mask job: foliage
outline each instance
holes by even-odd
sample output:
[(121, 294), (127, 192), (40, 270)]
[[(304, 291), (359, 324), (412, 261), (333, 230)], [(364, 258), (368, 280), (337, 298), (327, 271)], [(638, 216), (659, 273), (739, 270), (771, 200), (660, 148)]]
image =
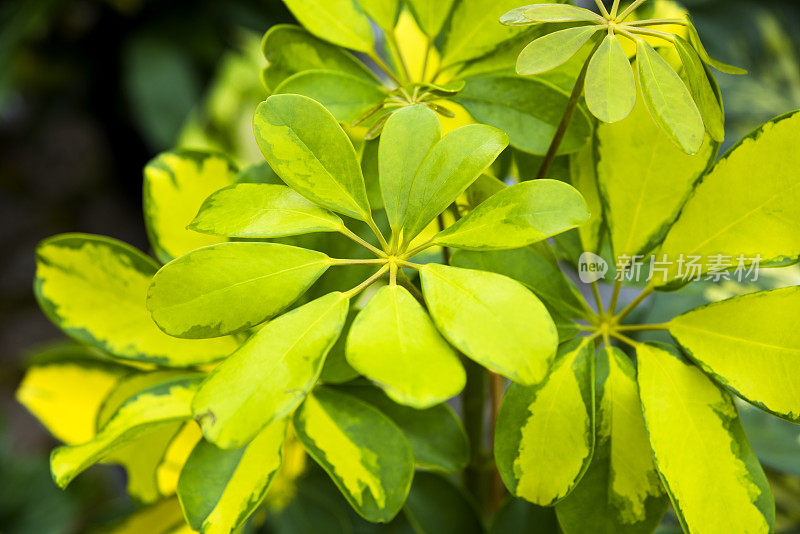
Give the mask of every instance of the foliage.
[[(81, 345), (33, 364), (17, 396), (63, 442), (50, 458), (54, 480), (62, 487), (95, 462), (114, 462), (127, 468), (129, 493), (146, 506), (119, 529), (156, 525), (163, 531), (233, 532), (247, 521), (268, 531), (370, 529), (360, 518), (403, 532), (482, 532), (487, 515), (495, 511), (490, 531), (654, 533), (670, 507), (684, 532), (773, 532), (777, 526), (773, 490), (760, 462), (783, 471), (784, 457), (748, 439), (745, 430), (769, 426), (753, 407), (795, 424), (800, 422), (796, 375), (798, 286), (772, 287), (680, 312), (637, 322), (650, 295), (676, 300), (691, 291), (691, 277), (677, 267), (685, 254), (702, 259), (697, 277), (723, 278), (733, 267), (711, 268), (713, 257), (740, 258), (739, 267), (784, 267), (800, 259), (800, 195), (795, 178), (800, 113), (790, 113), (766, 123), (717, 160), (723, 130), (721, 97), (707, 65), (735, 71), (709, 58), (688, 18), (627, 21), (642, 1), (593, 12), (565, 4), (512, 5), (476, 0), (452, 2), (285, 1), (304, 28), (277, 25), (265, 35), (263, 80), (272, 94), (254, 110), (254, 138), (269, 166), (243, 169), (218, 153), (176, 150), (161, 154), (145, 168), (145, 215), (155, 260), (115, 240), (73, 233), (44, 240), (37, 251), (36, 295), (47, 317)], [(595, 281), (591, 304), (571, 281), (582, 251), (617, 259), (619, 277), (606, 304)], [(636, 297), (619, 309), (624, 276), (639, 257), (653, 252), (665, 262)], [(502, 488), (488, 504), (480, 495), (480, 477), (494, 458), (499, 482), (513, 495), (501, 508)], [(492, 455), (484, 457), (483, 382), (491, 376)], [(466, 470), (468, 495), (442, 475)], [(460, 128), (448, 120), (456, 104), (470, 112)], [(647, 332), (668, 333), (664, 344), (638, 338)], [(675, 47), (657, 51), (645, 38), (665, 39)], [(540, 178), (525, 181), (527, 152)], [(679, 27), (684, 35), (647, 29), (662, 24)], [(460, 396), (463, 420), (448, 404)], [(618, 34), (635, 41), (637, 48), (625, 50)], [(76, 407), (70, 420), (61, 417), (64, 406)], [(794, 435), (784, 427), (770, 427), (782, 436)]]

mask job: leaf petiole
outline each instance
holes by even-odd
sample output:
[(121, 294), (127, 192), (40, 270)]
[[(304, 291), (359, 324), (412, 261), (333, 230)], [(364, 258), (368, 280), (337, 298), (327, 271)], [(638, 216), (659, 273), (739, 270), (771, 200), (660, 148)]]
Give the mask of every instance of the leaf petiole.
[(355, 287), (348, 291), (343, 293), (343, 297), (348, 299), (353, 297), (371, 285), (385, 274), (389, 269), (389, 265), (384, 265), (375, 273), (363, 282)]
[(614, 318), (614, 324), (618, 324), (628, 315), (651, 294), (656, 290), (652, 284), (646, 287), (636, 298), (617, 315)]
[[(374, 221), (374, 220), (370, 214), (365, 221), (379, 241), (382, 248), (388, 253), (389, 246), (382, 233)], [(386, 253), (382, 253), (381, 256), (386, 256)]]
[(670, 324), (666, 323), (660, 324), (653, 324), (631, 325), (621, 325), (616, 328), (617, 331), (649, 331), (668, 330)]
[(687, 26), (688, 22), (682, 19), (646, 19), (648, 20), (633, 21), (624, 23), (623, 25), (626, 26), (642, 27), (646, 26), (669, 25), (676, 25)]
[(389, 261), (385, 258), (369, 259), (345, 259), (331, 258), (331, 265), (336, 265), (340, 266), (345, 265), (368, 265), (375, 264), (382, 265), (387, 263)]
[(388, 255), (376, 247), (369, 243), (353, 232), (350, 229), (343, 225), (338, 231), (343, 235), (348, 238), (364, 247), (380, 257), (385, 257)]
[(628, 27), (628, 31), (634, 34), (651, 36), (663, 39), (673, 44), (675, 39), (674, 35), (664, 32), (656, 30), (651, 30), (643, 28), (635, 27)]
[(595, 2), (603, 17), (607, 19), (611, 18), (609, 13), (606, 8), (602, 0), (595, 0)]
[(624, 335), (619, 333), (620, 332), (611, 331), (610, 334), (613, 337), (625, 343), (635, 349), (640, 343)]
[(367, 55), (373, 62), (399, 86), (403, 85), (401, 81), (394, 73), (391, 69), (385, 62), (377, 53), (373, 51), (368, 51)]
[(617, 20), (623, 20), (629, 16), (632, 12), (642, 4), (646, 0), (635, 0), (627, 9), (620, 14)]

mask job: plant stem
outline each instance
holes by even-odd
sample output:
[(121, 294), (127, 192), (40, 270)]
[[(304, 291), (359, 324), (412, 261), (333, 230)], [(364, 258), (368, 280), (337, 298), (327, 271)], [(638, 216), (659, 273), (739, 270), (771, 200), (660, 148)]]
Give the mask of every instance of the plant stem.
[(670, 25), (676, 25), (687, 26), (688, 22), (682, 19), (649, 19), (647, 20), (633, 21), (625, 23), (624, 26), (637, 26), (642, 27), (647, 26)]
[(627, 344), (633, 348), (636, 348), (636, 346), (641, 344), (617, 332), (611, 332), (611, 336)]
[(666, 323), (660, 324), (654, 324), (632, 325), (621, 325), (616, 328), (617, 331), (647, 331), (668, 330), (670, 324)]
[(398, 42), (395, 35), (393, 31), (388, 31), (390, 32), (386, 32), (387, 41), (397, 61), (401, 67), (403, 71), (406, 82), (410, 82), (412, 78), (411, 77), (408, 67), (404, 59), (400, 50)]
[(610, 16), (602, 0), (595, 0), (595, 2), (602, 16), (606, 18), (609, 18)]
[[(490, 398), (491, 402), (490, 423), (489, 431), (491, 437), (490, 441), (492, 450), (494, 450), (494, 440), (497, 418), (504, 392), (504, 382), (502, 376), (493, 372), (489, 372), (490, 378)], [(499, 508), (505, 493), (504, 485), (495, 463), (492, 470), (492, 480), (489, 506), (492, 514)]]
[(616, 325), (617, 324), (628, 315), (651, 294), (653, 293), (655, 289), (653, 285), (648, 285), (636, 298), (617, 315), (613, 318)]
[[(383, 247), (384, 251), (389, 251), (389, 246), (385, 239), (383, 235), (372, 218), (371, 213), (365, 221), (374, 234), (378, 239), (381, 246)], [(383, 255), (386, 256), (385, 252)]]
[[(444, 265), (450, 265), (450, 252), (448, 247), (444, 246), (440, 248), (442, 248), (443, 260)], [(440, 233), (445, 229), (445, 224), (443, 214), (439, 214), (437, 217), (437, 221), (439, 228)]]
[(387, 256), (385, 252), (372, 245), (353, 232), (345, 226), (343, 226), (339, 229), (339, 233), (347, 237), (353, 241), (361, 245), (377, 255), (383, 257)]
[(620, 1), (621, 0), (614, 0), (610, 14), (611, 19), (615, 19), (617, 17)]
[(420, 291), (411, 281), (402, 269), (398, 269), (397, 271), (399, 283), (409, 291), (420, 303), (424, 303), (424, 296)]
[(422, 244), (407, 252), (403, 253), (402, 258), (410, 258), (428, 248), (429, 248), (435, 244), (432, 239)]
[(626, 29), (631, 33), (641, 35), (646, 35), (660, 38), (669, 42), (674, 43), (674, 36), (668, 33), (655, 30), (649, 30), (644, 28), (636, 27), (630, 27)]
[(539, 179), (546, 177), (554, 160), (565, 135), (574, 112), (579, 102), (591, 58), (602, 42), (598, 43), (588, 57), (575, 83), (566, 108), (544, 160), (539, 170), (536, 178)]
[(423, 61), (421, 76), (420, 78), (423, 82), (427, 80), (426, 74), (432, 47), (432, 38), (428, 36), (426, 45), (425, 54)]
[(600, 294), (598, 285), (596, 281), (593, 281), (591, 284), (592, 291), (595, 301), (598, 315), (603, 313), (603, 306), (602, 299)]
[(402, 81), (393, 73), (391, 69), (377, 53), (373, 51), (370, 51), (366, 53), (369, 58), (386, 74), (399, 86), (403, 85)]
[(622, 280), (616, 280), (609, 306), (607, 312), (609, 315), (613, 315), (615, 313), (619, 295), (621, 290), (622, 284)]
[(622, 26), (619, 25), (614, 28), (614, 32), (624, 36), (629, 39), (635, 43), (641, 40), (641, 38), (624, 29)]
[(359, 293), (368, 287), (377, 280), (385, 274), (389, 269), (389, 265), (384, 265), (375, 273), (363, 282), (357, 286), (348, 291), (343, 294), (345, 298), (351, 298)]
[(467, 358), (462, 358), (466, 372), (467, 380), (462, 396), (462, 410), (465, 430), (471, 447), (471, 455), (470, 462), (465, 470), (464, 475), (465, 486), (472, 496), (483, 516), (487, 515), (488, 509), (488, 491), (486, 463), (487, 453), (484, 442), (484, 414), (487, 376), (485, 370), (478, 364)]
[(618, 20), (623, 20), (633, 12), (638, 6), (642, 4), (645, 0), (635, 0), (618, 18)]
[(331, 265), (337, 265), (341, 266), (346, 265), (358, 265), (381, 264), (386, 264), (387, 260), (385, 258), (367, 259), (345, 259), (331, 258)]

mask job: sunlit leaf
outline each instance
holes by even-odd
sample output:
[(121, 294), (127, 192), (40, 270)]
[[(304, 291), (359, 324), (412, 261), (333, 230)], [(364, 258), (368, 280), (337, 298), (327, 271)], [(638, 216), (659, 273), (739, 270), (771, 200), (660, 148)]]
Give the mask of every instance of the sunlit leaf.
[(323, 388), (311, 394), (295, 413), (293, 421), (298, 437), (313, 458), (326, 470), (353, 508), (366, 519), (375, 522), (388, 522), (399, 512), (409, 491), (413, 474), (413, 458), (411, 448), (398, 427), (379, 411), (366, 403), (346, 394)]
[(535, 22), (577, 22), (586, 21), (600, 23), (606, 23), (605, 19), (593, 12), (583, 8), (562, 4), (547, 5), (547, 4), (530, 5), (524, 13), (525, 17)]
[(444, 23), (451, 11), (454, 0), (442, 0), (432, 2), (428, 0), (406, 0), (406, 4), (410, 10), (420, 28), (427, 35), (432, 38), (437, 36), (440, 32)]
[(583, 47), (602, 27), (593, 25), (565, 29), (550, 33), (533, 41), (520, 52), (516, 65), (516, 72), (521, 75), (535, 75), (551, 70), (563, 64), (579, 52)]
[(91, 441), (83, 444), (59, 447), (51, 455), (51, 468), (54, 480), (62, 488), (88, 467), (102, 460), (117, 449), (139, 438), (157, 430), (163, 425), (186, 420), (191, 418), (190, 404), (200, 382), (198, 377), (178, 379), (166, 382), (145, 390), (124, 403), (114, 415)]
[(725, 132), (724, 123), (724, 113), (720, 103), (709, 79), (710, 76), (697, 53), (691, 45), (679, 36), (675, 36), (675, 46), (684, 67), (684, 72), (689, 81), (689, 86), (693, 98), (701, 114), (704, 123), (711, 137), (719, 142), (724, 141)]
[(223, 450), (204, 440), (200, 441), (192, 451), (180, 475), (178, 486), (178, 496), (189, 525), (195, 530), (205, 532), (232, 532), (258, 507), (282, 461), (282, 448), (286, 432), (287, 420), (283, 419), (272, 423), (262, 430), (247, 446), (233, 450)]
[(224, 243), (194, 251), (165, 265), (154, 277), (147, 296), (147, 306), (159, 327), (171, 335), (187, 338), (208, 338), (239, 331), (267, 320), (294, 302), (330, 265), (330, 259), (320, 252), (275, 243)]
[(605, 215), (610, 234), (613, 251), (619, 257), (648, 253), (661, 242), (689, 196), (695, 184), (716, 159), (718, 145), (708, 137), (697, 155), (688, 155), (675, 145), (653, 121), (641, 99), (629, 117), (616, 124), (600, 124), (596, 130), (597, 156), (596, 171), (602, 199), (607, 208)]
[(461, 0), (455, 6), (447, 28), (444, 41), (442, 45), (442, 54), (441, 63), (443, 67), (455, 65), (480, 56), (490, 51), (502, 42), (510, 39), (526, 29), (503, 26), (498, 21), (503, 14), (519, 5), (518, 0)]
[(504, 251), (479, 252), (456, 250), (451, 254), (451, 265), (464, 268), (498, 273), (516, 280), (524, 284), (549, 306), (557, 309), (568, 318), (582, 318), (586, 312), (580, 301), (581, 297), (578, 291), (561, 270), (554, 253), (547, 242), (541, 242), (529, 247)]
[(421, 270), (422, 285), (426, 303), (437, 327), (451, 343), (467, 356), (490, 369), (524, 385), (539, 384), (545, 377), (556, 351), (557, 335), (553, 322), (543, 304), (519, 282), (497, 274), (428, 263)]
[(637, 61), (640, 87), (647, 107), (656, 122), (682, 150), (688, 154), (696, 154), (700, 149), (704, 139), (705, 129), (702, 118), (689, 90), (683, 81), (664, 58), (644, 40), (638, 40), (637, 45)]
[(62, 234), (41, 242), (37, 249), (37, 268), (34, 290), (40, 306), (50, 319), (69, 336), (81, 342), (90, 344), (121, 359), (154, 363), (166, 366), (183, 367), (219, 360), (234, 350), (238, 345), (231, 337), (215, 340), (193, 341), (176, 339), (163, 333), (153, 322), (145, 306), (147, 288), (158, 267), (153, 260), (124, 243), (103, 237), (84, 234)]
[(287, 414), (299, 404), (317, 381), (326, 355), (340, 334), (347, 314), (348, 302), (340, 293), (332, 293), (285, 314), (270, 322), (256, 333), (237, 351), (216, 368), (202, 385), (193, 402), (192, 408), (207, 440), (224, 449), (241, 447), (253, 439), (263, 427)]
[(343, 222), (339, 217), (316, 205), (286, 186), (267, 184), (241, 183), (221, 190), (210, 196), (202, 205), (199, 212), (189, 226), (192, 230), (214, 235), (249, 238), (273, 238), (315, 232), (327, 232), (338, 231), (343, 228)]
[(401, 4), (400, 0), (357, 0), (362, 9), (366, 12), (368, 16), (380, 26), (384, 31), (390, 31), (394, 29), (400, 9)]
[(425, 409), (417, 409), (397, 404), (378, 389), (370, 386), (354, 386), (347, 388), (347, 392), (369, 403), (377, 408), (400, 428), (412, 448), (415, 464), (421, 468), (450, 472), (458, 471), (468, 463), (470, 446), (465, 431), (457, 414), (445, 403)]
[(529, 387), (513, 384), (506, 393), (499, 411), (495, 428), (494, 453), (499, 473), (511, 493), (539, 505), (548, 506), (566, 497), (579, 481), (588, 467), (594, 449), (594, 388), (593, 353), (588, 342), (575, 340), (562, 346), (545, 380), (537, 386)]
[(396, 230), (400, 228), (407, 212), (410, 191), (418, 168), (435, 144), (441, 140), (442, 136), (441, 124), (436, 114), (427, 107), (418, 105), (407, 107), (392, 114), (385, 124), (378, 150), (378, 164), (382, 197), (387, 216), (391, 227)]
[(364, 221), (370, 217), (370, 209), (360, 165), (352, 144), (333, 116), (320, 104), (307, 97), (296, 95), (273, 95), (259, 105), (254, 116), (254, 127), (256, 140), (268, 163), (285, 182), (299, 193), (323, 207)]
[(163, 153), (149, 163), (144, 169), (144, 218), (151, 244), (156, 255), (161, 261), (165, 262), (200, 247), (218, 243), (225, 240), (201, 235), (186, 229), (205, 198), (212, 193), (233, 183), (237, 173), (235, 166), (223, 155), (184, 150)]
[(478, 124), (461, 127), (446, 135), (432, 148), (419, 167), (408, 191), (408, 199), (405, 218), (402, 225), (405, 239), (409, 241), (420, 232), (439, 214), (449, 205), (479, 176), (487, 169), (508, 144), (508, 136), (494, 127)]
[(520, 183), (497, 192), (467, 215), (435, 236), (433, 241), (439, 245), (474, 250), (496, 250), (520, 248), (548, 238), (585, 223), (589, 217), (588, 209), (582, 196), (572, 186), (560, 181), (543, 179)]
[(630, 360), (620, 349), (604, 347), (597, 356), (597, 432), (593, 457), (588, 469), (576, 488), (555, 507), (565, 534), (581, 534), (589, 531), (599, 534), (648, 534), (653, 532), (663, 517), (669, 502), (663, 489), (653, 461), (642, 412), (634, 368)]
[(796, 150), (800, 137), (800, 113), (789, 113), (767, 123), (746, 137), (723, 156), (709, 174), (705, 176), (665, 238), (661, 251), (670, 261), (669, 270), (664, 282), (694, 276), (684, 268), (682, 273), (679, 260), (683, 257), (684, 261), (696, 258), (702, 275), (713, 265), (712, 256), (729, 256), (733, 267), (742, 262), (745, 266), (755, 262), (759, 256), (761, 266), (792, 261), (800, 256), (800, 183), (797, 179), (797, 169), (800, 165), (800, 153)]
[(638, 381), (645, 420), (656, 464), (677, 514), (687, 531), (750, 532), (772, 532), (774, 528), (774, 503), (769, 484), (747, 440), (731, 397), (717, 386), (698, 368), (687, 364), (675, 350), (667, 346), (639, 345), (637, 349)]
[(320, 38), (340, 46), (362, 52), (372, 51), (374, 40), (369, 20), (358, 3), (354, 0), (284, 0), (285, 4), (300, 23), (310, 32)]
[(623, 49), (618, 37), (614, 35), (607, 35), (590, 61), (587, 73), (585, 87), (585, 95), (587, 107), (596, 117), (605, 122), (612, 123), (620, 121), (627, 117), (633, 109), (637, 98), (637, 89), (633, 69), (627, 56)]
[(670, 332), (685, 350), (688, 356), (725, 387), (757, 406), (796, 423), (800, 422), (800, 370), (796, 364), (800, 353), (800, 329), (796, 328), (797, 322), (796, 312), (800, 307), (800, 287), (796, 286), (737, 297), (698, 308), (673, 319), (669, 324)]

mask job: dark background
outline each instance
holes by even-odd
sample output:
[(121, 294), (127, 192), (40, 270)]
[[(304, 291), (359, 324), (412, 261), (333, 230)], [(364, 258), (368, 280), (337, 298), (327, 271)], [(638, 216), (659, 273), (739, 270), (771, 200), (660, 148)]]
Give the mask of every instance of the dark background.
[[(113, 519), (130, 507), (113, 472), (91, 471), (63, 493), (50, 483), (46, 459), (53, 442), (37, 422), (13, 400), (13, 393), (22, 375), (27, 354), (34, 348), (61, 336), (37, 309), (31, 290), (36, 242), (52, 234), (70, 231), (106, 234), (147, 250), (141, 211), (141, 168), (156, 152), (172, 147), (190, 113), (203, 123), (202, 110), (222, 57), (242, 46), (243, 31), (258, 37), (272, 24), (292, 20), (279, 0), (171, 1), (125, 0), (5, 0), (0, 3), (0, 532), (70, 532)], [(728, 145), (767, 119), (800, 106), (800, 1), (755, 1), (695, 0), (687, 3), (713, 56), (751, 70), (749, 77), (718, 76), (727, 107)]]

